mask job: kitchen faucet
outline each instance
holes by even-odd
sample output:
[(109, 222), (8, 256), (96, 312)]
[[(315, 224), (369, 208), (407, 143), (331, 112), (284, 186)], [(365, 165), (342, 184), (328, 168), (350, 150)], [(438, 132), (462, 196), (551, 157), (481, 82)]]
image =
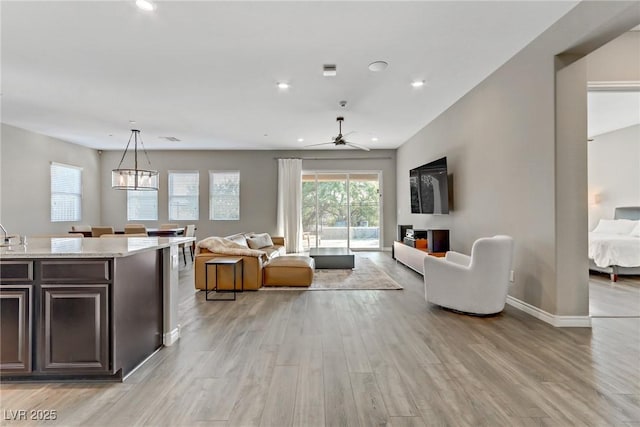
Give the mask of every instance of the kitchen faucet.
[(1, 228), (4, 234), (4, 238), (3, 242), (6, 244), (10, 242), (10, 240), (8, 236), (8, 233), (4, 226), (3, 227), (1, 223), (0, 225), (0, 229)]

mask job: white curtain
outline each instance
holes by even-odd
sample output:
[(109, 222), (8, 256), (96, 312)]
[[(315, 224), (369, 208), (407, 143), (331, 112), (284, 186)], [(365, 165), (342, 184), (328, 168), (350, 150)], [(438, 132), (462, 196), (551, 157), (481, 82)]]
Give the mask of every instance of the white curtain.
[(277, 226), (278, 234), (285, 237), (287, 252), (303, 252), (302, 233), (302, 159), (278, 159), (278, 189), (277, 212)]

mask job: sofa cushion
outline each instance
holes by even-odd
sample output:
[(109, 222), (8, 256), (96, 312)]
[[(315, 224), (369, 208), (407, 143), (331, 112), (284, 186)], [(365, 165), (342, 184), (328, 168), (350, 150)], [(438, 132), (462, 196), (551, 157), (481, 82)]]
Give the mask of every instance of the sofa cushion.
[(264, 266), (263, 273), (263, 284), (269, 286), (309, 286), (313, 280), (315, 263), (313, 258), (302, 256), (283, 256), (272, 260)]
[(268, 233), (263, 233), (261, 234), (255, 234), (250, 237), (246, 238), (249, 248), (254, 249), (260, 249), (274, 246), (272, 239)]
[(236, 234), (229, 236), (225, 237), (225, 238), (243, 246), (249, 248), (246, 238), (244, 234)]
[(268, 259), (272, 259), (277, 257), (281, 255), (281, 250), (280, 252), (279, 247), (271, 246), (273, 247), (266, 247), (259, 249), (267, 254)]

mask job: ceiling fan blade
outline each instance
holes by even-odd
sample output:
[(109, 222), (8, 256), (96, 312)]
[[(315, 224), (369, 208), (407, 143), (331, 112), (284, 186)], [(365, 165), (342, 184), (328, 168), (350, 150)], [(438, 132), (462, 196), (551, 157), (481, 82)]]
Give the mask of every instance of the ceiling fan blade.
[(343, 137), (343, 138), (348, 136), (349, 135), (356, 133), (358, 132), (356, 131), (351, 131), (341, 136)]
[(306, 145), (303, 148), (311, 147), (316, 146), (327, 145), (334, 144), (334, 142), (325, 142), (327, 143), (322, 143)]
[(370, 151), (370, 149), (364, 146), (357, 144), (349, 142), (344, 143), (349, 146), (353, 147), (366, 151)]

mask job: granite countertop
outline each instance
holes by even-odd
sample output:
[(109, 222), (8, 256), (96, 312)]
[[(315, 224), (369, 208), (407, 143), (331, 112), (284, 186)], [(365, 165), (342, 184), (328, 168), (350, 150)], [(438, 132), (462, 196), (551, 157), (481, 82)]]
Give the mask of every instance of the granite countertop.
[(27, 237), (26, 245), (13, 244), (5, 247), (0, 247), (0, 258), (8, 259), (17, 258), (99, 258), (124, 257), (145, 251), (161, 249), (171, 246), (195, 241), (194, 237), (123, 237), (101, 238), (79, 238), (75, 237), (65, 238), (33, 238)]

